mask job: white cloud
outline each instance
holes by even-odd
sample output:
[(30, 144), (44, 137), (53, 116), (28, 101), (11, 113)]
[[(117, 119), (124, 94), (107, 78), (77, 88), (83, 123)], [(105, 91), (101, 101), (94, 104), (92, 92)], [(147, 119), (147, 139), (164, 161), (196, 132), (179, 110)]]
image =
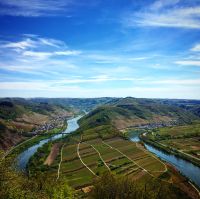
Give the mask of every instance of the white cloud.
[(81, 54), (81, 51), (66, 50), (64, 51), (60, 51), (46, 52), (30, 51), (25, 51), (23, 52), (23, 56), (29, 56), (33, 58), (41, 60), (46, 59), (49, 57), (54, 56), (75, 56)]
[(74, 2), (70, 0), (28, 0), (30, 1), (24, 0), (1, 0), (0, 5), (0, 14), (2, 15), (21, 16), (30, 16), (34, 17), (46, 15), (56, 15), (63, 12), (64, 11)]
[(80, 6), (89, 6), (94, 7), (97, 3), (97, 2), (93, 0), (81, 1), (83, 0), (1, 0), (0, 3), (0, 15), (17, 16), (29, 17), (50, 16), (58, 16), (63, 15), (66, 17), (71, 17), (70, 13), (77, 7)]
[(115, 55), (111, 55), (107, 54), (109, 55), (103, 54), (99, 54), (101, 53), (97, 54), (99, 53), (93, 54), (89, 53), (84, 56), (95, 61), (95, 63), (106, 63), (104, 64), (109, 63), (117, 62), (121, 61), (121, 57)]
[(155, 10), (161, 9), (169, 6), (175, 5), (181, 1), (179, 0), (158, 0), (156, 1), (151, 5), (150, 9)]
[[(140, 26), (159, 27), (168, 27), (181, 28), (196, 29), (200, 29), (200, 8), (199, 6), (193, 7), (185, 7), (177, 6), (177, 7), (158, 10), (152, 10), (151, 7), (149, 9), (145, 9), (142, 11), (137, 12), (129, 15), (124, 18), (123, 22), (126, 26), (131, 27), (135, 27), (136, 25)], [(159, 1), (160, 3), (153, 6), (154, 7), (160, 8), (164, 6), (163, 1)]]
[(22, 50), (34, 48), (45, 47), (62, 48), (67, 48), (67, 45), (62, 41), (50, 38), (43, 38), (36, 35), (32, 36), (31, 34), (25, 34), (23, 38), (19, 41), (14, 42), (10, 41), (0, 41), (0, 48), (5, 48), (18, 49), (22, 49)]
[(0, 62), (0, 69), (9, 72), (17, 72), (19, 75), (19, 77), (24, 74), (35, 75), (37, 75), (37, 77), (44, 78), (44, 76), (50, 78), (54, 77), (57, 78), (62, 78), (66, 76), (67, 72), (75, 71), (78, 70), (78, 66), (77, 66), (73, 64), (68, 60), (62, 59), (63, 60), (51, 59), (48, 58), (43, 60), (41, 59), (33, 59), (30, 57), (27, 59), (14, 60), (8, 61)]
[(84, 54), (84, 56), (85, 58), (93, 60), (95, 63), (100, 64), (105, 64), (118, 63), (123, 63), (123, 64), (128, 62), (131, 63), (138, 61), (147, 60), (145, 59), (149, 59), (152, 57), (147, 57), (143, 56), (133, 57), (130, 55), (129, 56), (120, 54), (121, 53), (106, 53), (98, 52), (96, 53), (88, 52)]
[(40, 59), (42, 59), (40, 60), (45, 59), (52, 55), (52, 53), (48, 52), (40, 52), (28, 51), (24, 51), (23, 54), (23, 56), (29, 56), (35, 58)]
[(170, 85), (168, 84), (177, 85), (185, 85), (190, 86), (188, 85), (200, 86), (200, 79), (166, 79), (168, 80), (163, 80), (153, 81), (150, 83), (157, 84), (163, 84)]
[[(65, 42), (58, 40), (50, 38), (46, 38), (40, 37), (36, 35), (32, 35), (26, 34), (28, 35), (23, 35), (23, 37), (21, 40), (13, 42), (14, 41), (0, 41), (0, 55), (2, 54), (4, 57), (4, 50), (6, 47), (7, 51), (7, 52), (6, 56), (10, 56), (10, 59), (14, 61), (12, 62), (16, 62), (15, 58), (16, 59), (21, 60), (26, 60), (27, 63), (30, 62), (32, 66), (33, 59), (38, 60), (45, 60), (48, 62), (49, 57), (64, 56), (76, 56), (81, 54), (81, 50), (73, 50), (69, 49)], [(16, 65), (16, 63), (13, 64)]]
[(59, 48), (61, 46), (65, 46), (67, 45), (63, 42), (62, 41), (49, 38), (39, 38), (39, 41), (43, 44), (49, 46), (55, 47)]
[(132, 57), (127, 59), (130, 61), (138, 61), (143, 60), (150, 59), (150, 57)]
[(28, 38), (27, 39), (17, 42), (2, 42), (1, 41), (2, 45), (0, 45), (1, 48), (11, 48), (16, 49), (20, 48), (18, 49), (24, 49), (22, 50), (29, 48), (35, 47), (35, 41), (32, 40)]
[(179, 60), (181, 61), (176, 61), (175, 63), (180, 65), (187, 66), (200, 66), (200, 61), (198, 60)]
[(28, 90), (35, 91), (62, 91), (64, 89), (74, 89), (78, 87), (76, 86), (59, 86), (54, 84), (56, 83), (49, 81), (20, 81), (16, 82), (0, 82), (0, 90), (14, 90), (18, 91), (21, 90), (30, 91)]
[(57, 84), (72, 84), (89, 83), (96, 83), (101, 82), (118, 81), (136, 81), (136, 80), (138, 81), (139, 79), (131, 77), (113, 77), (106, 75), (96, 75), (98, 76), (94, 76), (86, 78), (69, 79), (65, 79), (57, 82), (59, 83)]
[[(154, 87), (140, 86), (120, 88), (96, 88), (96, 89), (77, 86), (56, 85), (51, 82), (41, 81), (39, 82), (0, 82), (0, 91), (1, 89), (0, 96), (3, 97), (52, 97), (52, 92), (54, 93), (53, 97), (103, 97), (107, 96), (114, 97), (122, 97), (131, 96), (136, 97), (157, 98), (164, 98), (195, 99), (200, 99), (199, 87), (175, 86), (164, 86), (160, 87), (158, 86)], [(6, 92), (11, 91), (13, 92)]]
[(190, 50), (196, 52), (200, 52), (200, 44), (197, 44)]
[(53, 52), (53, 55), (65, 55), (67, 56), (70, 55), (68, 56), (73, 55), (77, 55), (81, 54), (81, 51), (73, 50), (66, 50), (64, 51), (59, 51)]

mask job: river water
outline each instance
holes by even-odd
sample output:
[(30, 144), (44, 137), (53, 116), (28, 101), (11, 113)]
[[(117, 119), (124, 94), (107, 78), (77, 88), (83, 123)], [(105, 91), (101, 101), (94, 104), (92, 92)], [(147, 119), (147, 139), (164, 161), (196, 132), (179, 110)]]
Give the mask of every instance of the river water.
[(62, 136), (66, 136), (63, 134), (68, 134), (78, 129), (79, 127), (78, 123), (76, 122), (83, 116), (79, 116), (72, 119), (69, 119), (67, 122), (67, 129), (63, 132), (55, 135), (49, 138), (42, 140), (38, 143), (30, 147), (18, 155), (17, 160), (17, 168), (20, 170), (24, 171), (26, 170), (26, 166), (28, 162), (31, 157), (32, 156), (36, 153), (38, 148), (42, 146), (46, 143), (50, 141), (52, 141), (61, 138)]
[[(153, 145), (147, 144), (145, 142), (145, 146), (147, 150), (153, 153), (158, 157), (163, 160), (171, 164), (172, 165), (181, 173), (193, 182), (200, 187), (200, 167), (197, 166), (191, 163), (190, 162), (183, 159), (174, 155), (167, 153), (157, 148), (152, 146)], [(133, 142), (137, 142), (141, 140), (140, 139), (138, 136), (135, 136), (131, 137), (131, 139)]]

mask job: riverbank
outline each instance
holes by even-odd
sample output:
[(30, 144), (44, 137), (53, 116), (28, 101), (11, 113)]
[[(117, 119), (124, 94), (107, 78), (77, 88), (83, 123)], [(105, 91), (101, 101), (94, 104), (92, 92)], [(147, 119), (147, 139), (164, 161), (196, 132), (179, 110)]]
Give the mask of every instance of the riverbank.
[(67, 127), (67, 124), (64, 124), (66, 125), (62, 125), (64, 126), (60, 128), (55, 128), (49, 131), (47, 132), (49, 133), (45, 133), (38, 135), (36, 135), (20, 143), (15, 146), (11, 147), (6, 153), (5, 151), (4, 158), (8, 156), (12, 156), (14, 158), (28, 148), (36, 144), (45, 139), (52, 137), (54, 135), (59, 134), (64, 131)]
[(200, 167), (200, 161), (196, 160), (196, 158), (192, 158), (192, 156), (190, 156), (182, 152), (171, 147), (169, 147), (155, 141), (153, 141), (149, 139), (145, 136), (143, 135), (139, 135), (140, 139), (146, 143), (147, 143), (167, 153), (172, 154), (183, 159), (188, 161), (199, 167)]
[(37, 142), (32, 141), (31, 143), (33, 143), (28, 148), (26, 144), (25, 150), (21, 150), (21, 152), (16, 154), (19, 154), (15, 156), (17, 160), (17, 166), (19, 169), (20, 170), (25, 171), (27, 167), (27, 165), (31, 157), (36, 153), (38, 149), (47, 143), (47, 144), (51, 141), (57, 140), (61, 138), (62, 138), (71, 132), (76, 130), (79, 127), (77, 123), (81, 116), (80, 116), (67, 120), (67, 128), (63, 129), (60, 129), (60, 131), (57, 131), (57, 133), (51, 134), (49, 132), (47, 136), (42, 138), (43, 139), (38, 138)]
[[(200, 188), (200, 168), (197, 166), (191, 163), (190, 161), (182, 159), (181, 157), (177, 156), (174, 154), (170, 153), (170, 151), (166, 150), (165, 150), (154, 143), (146, 139), (145, 142), (143, 139), (144, 146), (146, 149), (147, 150), (154, 154), (162, 160), (163, 160), (171, 165), (177, 170), (177, 172), (181, 173), (181, 175), (185, 176), (188, 181), (188, 183), (192, 185), (196, 190), (199, 194)], [(141, 137), (137, 139), (135, 137), (131, 139), (133, 142), (137, 142), (141, 140)]]

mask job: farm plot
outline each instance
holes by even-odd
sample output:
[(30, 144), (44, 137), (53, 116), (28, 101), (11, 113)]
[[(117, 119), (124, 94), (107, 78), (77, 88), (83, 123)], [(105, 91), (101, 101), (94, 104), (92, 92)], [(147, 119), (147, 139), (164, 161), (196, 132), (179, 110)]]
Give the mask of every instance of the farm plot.
[(77, 154), (77, 144), (72, 145), (66, 146), (65, 146), (63, 150), (63, 160), (61, 166), (61, 170), (60, 175), (63, 175), (67, 180), (69, 184), (75, 188), (78, 188), (86, 185), (91, 183), (93, 178), (93, 174), (83, 165), (79, 158)]
[[(82, 160), (97, 176), (103, 173), (108, 170), (105, 165), (103, 161), (96, 150), (91, 146), (93, 145), (88, 144), (83, 142), (79, 145), (82, 146), (80, 149), (80, 153), (79, 151)], [(83, 147), (84, 145), (86, 147)]]
[[(68, 145), (66, 144), (63, 149), (62, 154), (62, 162), (60, 170), (60, 174), (67, 179), (68, 183), (76, 189), (78, 189), (92, 184), (93, 179), (97, 178), (107, 171), (110, 171), (118, 175), (123, 175), (128, 176), (136, 180), (142, 181), (147, 178), (151, 178), (160, 175), (165, 169), (163, 164), (156, 159), (152, 157), (149, 153), (144, 151), (131, 142), (120, 138), (115, 138), (111, 139), (103, 140), (99, 138), (94, 139), (86, 140)], [(56, 168), (56, 163), (58, 164), (59, 156), (52, 166), (52, 167)]]
[(117, 174), (125, 174), (133, 170), (137, 170), (137, 166), (127, 158), (119, 153), (119, 152), (113, 149), (112, 149), (106, 145), (102, 142), (98, 144), (96, 144), (94, 145), (97, 150), (98, 150), (102, 157), (105, 162), (108, 166), (111, 171)]
[(156, 158), (155, 158), (149, 153), (142, 150), (138, 147), (137, 148), (136, 144), (129, 141), (124, 140), (119, 138), (119, 139), (112, 140), (112, 139), (104, 141), (112, 147), (118, 150), (122, 153), (126, 155), (128, 157), (140, 167), (146, 170), (152, 174), (155, 172), (164, 172), (166, 169), (164, 164)]
[(160, 141), (160, 143), (171, 147), (184, 152), (194, 156), (194, 157), (199, 158), (200, 158), (200, 141), (199, 143), (200, 137), (194, 137), (192, 138), (186, 138), (172, 139)]

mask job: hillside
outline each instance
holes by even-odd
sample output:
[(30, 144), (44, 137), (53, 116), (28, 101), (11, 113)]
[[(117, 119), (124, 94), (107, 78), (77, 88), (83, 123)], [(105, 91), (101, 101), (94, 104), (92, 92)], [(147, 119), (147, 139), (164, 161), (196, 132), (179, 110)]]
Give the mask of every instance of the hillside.
[[(65, 118), (73, 115), (73, 109), (69, 107), (65, 106), (48, 104), (49, 103), (38, 103), (23, 99), (19, 98), (5, 98), (0, 100), (0, 148), (5, 150), (14, 145), (29, 137), (38, 132), (43, 132), (48, 124), (52, 124), (52, 120)], [(53, 129), (53, 124), (52, 127)]]
[(176, 124), (189, 123), (193, 120), (200, 118), (192, 112), (184, 109), (184, 108), (178, 106), (166, 104), (159, 102), (159, 100), (147, 99), (139, 99), (128, 97), (121, 99), (116, 99), (90, 112), (88, 115), (81, 119), (80, 123), (82, 128), (89, 128), (100, 125), (107, 124), (111, 124), (117, 128), (117, 129), (121, 129), (129, 127), (142, 126), (150, 125), (153, 126), (167, 126)]
[(159, 102), (164, 104), (177, 106), (182, 108), (186, 110), (192, 111), (195, 115), (200, 116), (200, 100), (194, 100), (178, 99), (170, 99), (172, 100), (167, 99), (163, 99), (161, 100), (162, 99), (158, 100)]

